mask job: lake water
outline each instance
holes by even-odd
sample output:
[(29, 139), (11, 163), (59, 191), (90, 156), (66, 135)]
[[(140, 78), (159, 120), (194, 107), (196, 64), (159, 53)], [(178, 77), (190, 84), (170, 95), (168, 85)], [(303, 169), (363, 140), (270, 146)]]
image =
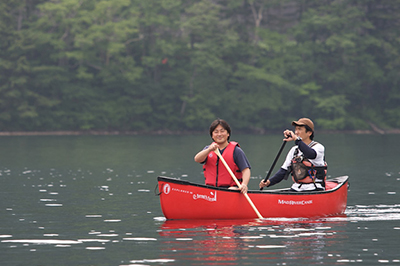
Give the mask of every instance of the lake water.
[[(159, 175), (182, 178), (194, 182), (204, 183), (200, 165), (193, 161), (194, 154), (210, 142), (209, 136), (202, 136), (25, 136), (0, 138), (0, 265), (228, 265), (400, 265), (400, 158), (398, 151), (400, 140), (399, 135), (361, 135), (329, 134), (317, 135), (315, 139), (325, 145), (328, 164), (328, 174), (332, 176), (350, 175), (350, 185), (346, 215), (316, 220), (293, 219), (206, 221), (166, 221), (160, 207), (159, 198), (155, 195), (156, 179)], [(264, 178), (282, 143), (281, 135), (233, 135), (232, 139), (239, 142), (247, 155), (252, 166), (252, 178), (249, 189), (257, 189), (260, 179)], [(278, 170), (292, 142), (286, 147), (274, 171)], [(274, 188), (291, 186), (290, 181), (283, 181)]]

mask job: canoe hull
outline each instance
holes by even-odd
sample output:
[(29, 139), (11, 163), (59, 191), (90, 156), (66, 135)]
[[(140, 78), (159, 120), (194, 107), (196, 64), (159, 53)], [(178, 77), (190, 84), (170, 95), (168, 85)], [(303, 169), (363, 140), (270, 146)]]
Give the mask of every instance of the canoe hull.
[[(245, 219), (258, 218), (256, 214), (244, 196), (238, 191), (197, 184), (186, 181), (165, 177), (158, 177), (158, 184), (161, 207), (164, 215), (167, 219)], [(286, 217), (289, 218), (314, 218), (339, 215), (343, 214), (347, 204), (348, 176), (334, 178), (326, 184), (333, 188), (323, 192), (318, 192), (296, 193), (285, 190), (277, 190), (249, 191), (248, 194), (253, 203), (264, 218)]]

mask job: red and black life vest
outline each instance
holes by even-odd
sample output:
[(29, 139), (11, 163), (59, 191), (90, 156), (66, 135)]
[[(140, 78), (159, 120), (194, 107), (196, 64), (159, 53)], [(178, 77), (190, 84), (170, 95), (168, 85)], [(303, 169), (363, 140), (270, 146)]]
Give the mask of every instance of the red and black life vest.
[[(319, 182), (324, 186), (326, 179), (327, 170), (327, 166), (326, 161), (324, 166), (315, 166), (306, 158), (303, 155), (297, 156), (298, 152), (298, 148), (294, 154), (294, 158), (292, 159), (291, 166), (291, 170), (292, 178), (295, 183), (301, 183), (306, 184)], [(311, 147), (317, 144), (316, 141)]]
[[(225, 187), (236, 186), (235, 182), (232, 178), (230, 174), (215, 152), (210, 152), (207, 158), (206, 162), (203, 166), (205, 181), (206, 185), (210, 185), (220, 187)], [(228, 145), (223, 151), (222, 156), (240, 183), (242, 182), (242, 174), (240, 170), (236, 164), (235, 164), (233, 155), (235, 147), (240, 145), (237, 142), (231, 141)]]

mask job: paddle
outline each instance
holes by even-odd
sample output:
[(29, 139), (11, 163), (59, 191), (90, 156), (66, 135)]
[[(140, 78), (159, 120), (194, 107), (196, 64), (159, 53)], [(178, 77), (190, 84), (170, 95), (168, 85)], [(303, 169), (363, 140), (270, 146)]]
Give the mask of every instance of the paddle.
[[(216, 149), (214, 152), (216, 153), (228, 171), (238, 187), (242, 186), (241, 185), (236, 177), (233, 173), (229, 166), (228, 166), (226, 162), (219, 151), (219, 149)], [(247, 193), (243, 193), (243, 194), (246, 198), (249, 203), (255, 212), (257, 214), (258, 218), (263, 219), (262, 215), (259, 212), (251, 200)]]
[[(283, 142), (279, 151), (271, 166), (271, 167), (268, 172), (266, 178), (265, 176), (264, 182), (265, 182), (269, 179), (271, 172), (272, 174), (273, 168), (274, 168), (276, 163), (277, 163), (277, 161), (281, 154), (287, 142), (288, 141), (283, 141)], [(263, 190), (263, 187), (261, 187), (260, 190)]]

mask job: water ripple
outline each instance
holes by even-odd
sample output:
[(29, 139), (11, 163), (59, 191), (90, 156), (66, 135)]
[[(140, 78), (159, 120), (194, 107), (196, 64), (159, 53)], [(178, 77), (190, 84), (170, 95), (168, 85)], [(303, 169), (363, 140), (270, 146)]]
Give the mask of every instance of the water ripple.
[(400, 220), (400, 204), (396, 204), (392, 205), (362, 205), (348, 206), (345, 213), (347, 216), (346, 220), (353, 221), (387, 221)]

